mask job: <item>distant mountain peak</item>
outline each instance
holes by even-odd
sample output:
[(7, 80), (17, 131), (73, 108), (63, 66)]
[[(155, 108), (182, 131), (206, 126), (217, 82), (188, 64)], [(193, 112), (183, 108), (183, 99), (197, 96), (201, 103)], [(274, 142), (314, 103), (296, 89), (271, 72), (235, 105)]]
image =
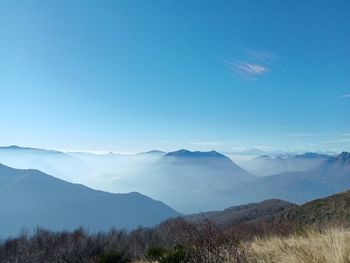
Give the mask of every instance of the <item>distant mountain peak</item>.
[(6, 146), (0, 147), (1, 149), (16, 150), (31, 150), (35, 148), (26, 147), (23, 147), (15, 145), (9, 145), (11, 146)]
[(272, 158), (268, 155), (261, 155), (257, 157), (255, 158)]
[(342, 153), (338, 155), (336, 159), (339, 160), (350, 160), (350, 152), (342, 152)]
[(4, 150), (19, 151), (27, 151), (39, 153), (39, 152), (43, 153), (58, 154), (63, 154), (63, 152), (55, 150), (49, 150), (36, 148), (28, 147), (23, 147), (15, 145), (11, 145), (9, 146), (4, 146), (0, 147), (0, 150)]
[(151, 154), (158, 155), (162, 155), (166, 154), (166, 152), (158, 150), (151, 150), (149, 151), (137, 153), (137, 155), (144, 155)]
[(167, 153), (165, 156), (166, 157), (172, 157), (199, 158), (229, 158), (224, 155), (214, 150), (205, 152), (199, 151), (191, 151), (184, 149), (183, 149), (176, 151)]
[(327, 158), (331, 157), (329, 155), (315, 152), (305, 152), (305, 153), (294, 156), (297, 158), (312, 159)]
[(11, 145), (7, 147), (3, 147), (1, 148), (14, 149), (22, 149), (22, 147), (15, 145)]

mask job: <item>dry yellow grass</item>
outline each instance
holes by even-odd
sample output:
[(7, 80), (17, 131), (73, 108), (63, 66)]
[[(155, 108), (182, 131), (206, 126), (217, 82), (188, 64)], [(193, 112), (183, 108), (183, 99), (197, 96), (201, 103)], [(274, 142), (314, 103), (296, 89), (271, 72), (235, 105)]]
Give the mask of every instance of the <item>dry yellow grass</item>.
[(350, 263), (350, 230), (338, 229), (329, 229), (322, 232), (311, 230), (307, 231), (305, 235), (296, 235), (286, 238), (276, 237), (265, 239), (257, 239), (249, 245), (248, 261), (256, 263), (339, 263)]
[[(331, 228), (321, 232), (311, 229), (307, 231), (302, 235), (293, 235), (289, 237), (271, 237), (263, 239), (257, 239), (252, 242), (244, 244), (246, 248), (247, 262), (252, 263), (350, 263), (350, 229)], [(145, 261), (139, 261), (133, 263), (145, 263)]]

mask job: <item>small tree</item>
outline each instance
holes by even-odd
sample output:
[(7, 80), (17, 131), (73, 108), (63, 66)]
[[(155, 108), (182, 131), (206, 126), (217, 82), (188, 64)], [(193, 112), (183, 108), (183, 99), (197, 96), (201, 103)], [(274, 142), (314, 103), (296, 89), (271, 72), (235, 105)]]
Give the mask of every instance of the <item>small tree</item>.
[(188, 252), (185, 248), (184, 246), (178, 245), (170, 249), (166, 249), (162, 247), (156, 246), (152, 247), (147, 251), (146, 258), (148, 261), (152, 262), (156, 261), (160, 263), (184, 263), (188, 261), (189, 260), (186, 260), (189, 253)]
[(126, 263), (131, 262), (131, 260), (129, 256), (124, 252), (116, 251), (110, 251), (102, 255), (98, 261), (98, 263)]
[(164, 248), (159, 246), (153, 246), (149, 248), (146, 254), (146, 258), (147, 260), (152, 262), (155, 261), (162, 262), (167, 252), (168, 251)]

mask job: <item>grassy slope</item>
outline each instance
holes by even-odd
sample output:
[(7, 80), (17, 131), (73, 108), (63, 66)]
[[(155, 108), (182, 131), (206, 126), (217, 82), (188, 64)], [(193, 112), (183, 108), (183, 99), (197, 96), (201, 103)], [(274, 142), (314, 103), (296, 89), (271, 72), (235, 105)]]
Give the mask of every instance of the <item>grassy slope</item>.
[(335, 225), (349, 226), (350, 220), (350, 191), (346, 191), (325, 198), (319, 199), (312, 201), (300, 206), (292, 207), (286, 210), (271, 216), (266, 217), (257, 219), (254, 223), (259, 223), (264, 222), (270, 224), (276, 225), (280, 224), (284, 222), (289, 222), (298, 227), (302, 227), (311, 225), (324, 226), (330, 226), (328, 225), (337, 226)]
[(274, 237), (266, 239), (258, 239), (247, 245), (248, 247), (248, 262), (255, 263), (338, 263), (346, 263), (350, 262), (350, 231), (342, 229), (329, 229), (323, 232), (319, 232), (311, 230), (307, 231), (305, 235), (294, 235), (286, 238), (278, 237)]
[(249, 204), (231, 207), (221, 211), (213, 211), (196, 214), (185, 216), (185, 220), (186, 219), (192, 222), (199, 222), (202, 220), (207, 219), (212, 221), (221, 226), (227, 226), (235, 224), (244, 223), (262, 217), (270, 216), (287, 209), (296, 206), (296, 205), (290, 203), (282, 200), (276, 199), (271, 199), (256, 203), (251, 203)]

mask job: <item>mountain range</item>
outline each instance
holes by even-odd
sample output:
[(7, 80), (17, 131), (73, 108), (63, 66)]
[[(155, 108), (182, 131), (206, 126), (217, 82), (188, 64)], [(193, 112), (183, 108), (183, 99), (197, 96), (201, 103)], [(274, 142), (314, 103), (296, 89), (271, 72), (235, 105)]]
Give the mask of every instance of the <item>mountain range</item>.
[(253, 202), (273, 198), (279, 198), (291, 202), (300, 204), (316, 198), (324, 197), (337, 192), (350, 188), (350, 154), (347, 152), (343, 152), (337, 156), (328, 158), (315, 168), (305, 171), (286, 172), (274, 175), (263, 177), (256, 180), (240, 186), (226, 194), (231, 195), (234, 193), (247, 202)]
[(262, 155), (241, 163), (240, 164), (242, 167), (251, 173), (258, 176), (265, 176), (277, 174), (285, 172), (301, 171), (305, 171), (313, 169), (317, 167), (327, 160), (332, 157), (331, 155), (308, 152), (303, 154), (283, 156), (276, 156)]
[(136, 192), (124, 194), (114, 194), (95, 190), (79, 184), (73, 184), (54, 177), (33, 169), (26, 170), (14, 169), (0, 164), (0, 237), (5, 237), (18, 234), (22, 228), (26, 228), (30, 231), (37, 226), (43, 227), (52, 230), (72, 230), (82, 226), (93, 232), (105, 230), (106, 231), (113, 227), (118, 228), (133, 229), (140, 225), (147, 226), (152, 226), (159, 223), (166, 218), (178, 216), (180, 214), (163, 203), (152, 199)]
[(211, 211), (185, 216), (184, 218), (192, 222), (201, 222), (204, 220), (209, 220), (214, 222), (218, 225), (224, 227), (228, 227), (230, 226), (248, 222), (256, 219), (274, 215), (278, 213), (286, 210), (293, 207), (296, 207), (296, 205), (289, 202), (278, 199), (271, 199), (269, 200), (265, 200), (261, 202), (255, 203), (249, 203), (249, 204), (230, 207), (223, 210), (215, 211)]
[[(279, 199), (271, 199), (256, 203), (253, 203), (231, 207), (223, 210), (215, 211), (210, 211), (181, 217), (193, 223), (204, 223), (209, 220), (221, 228), (228, 229), (232, 227), (251, 226), (253, 231), (267, 231), (266, 234), (271, 234), (275, 229), (279, 233), (293, 229), (298, 231), (307, 229), (315, 226), (320, 229), (330, 227), (350, 227), (350, 190), (346, 190), (320, 199), (315, 199), (300, 205), (293, 204)], [(245, 227), (243, 231), (249, 230)]]
[(298, 228), (307, 226), (330, 227), (346, 227), (350, 226), (350, 190), (346, 190), (320, 199), (316, 199), (298, 206), (294, 206), (274, 214), (264, 217), (260, 217), (253, 221), (254, 224), (265, 224), (269, 226), (278, 226), (287, 223), (291, 224)]
[(281, 157), (261, 156), (239, 165), (225, 155), (215, 151), (202, 152), (183, 149), (168, 153), (156, 150), (129, 155), (112, 153), (102, 154), (57, 151), (14, 146), (9, 147), (0, 147), (0, 162), (8, 166), (21, 169), (37, 169), (71, 183), (79, 183), (98, 190), (117, 193), (139, 192), (157, 200), (161, 200), (176, 210), (186, 214), (223, 209), (230, 206), (258, 202), (268, 199), (282, 199), (292, 203), (300, 204), (316, 198), (319, 198), (350, 188), (349, 153), (344, 152), (337, 156), (317, 153), (291, 154)]
[(255, 179), (255, 177), (237, 165), (228, 157), (215, 151), (203, 152), (196, 151), (194, 152), (183, 149), (176, 151), (167, 153), (161, 157), (156, 161), (149, 164), (142, 173), (125, 181), (128, 185), (129, 189), (134, 189), (147, 195), (165, 202), (175, 209), (184, 213), (189, 213), (221, 208), (226, 207), (231, 204), (231, 199), (219, 193), (227, 191), (237, 186)]

